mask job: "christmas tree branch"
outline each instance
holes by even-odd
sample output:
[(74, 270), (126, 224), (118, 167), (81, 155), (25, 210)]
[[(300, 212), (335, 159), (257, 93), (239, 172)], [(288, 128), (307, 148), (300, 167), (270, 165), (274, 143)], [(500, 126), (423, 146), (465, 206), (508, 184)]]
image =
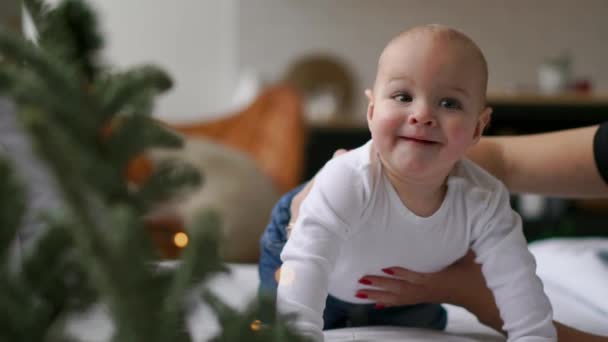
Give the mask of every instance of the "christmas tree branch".
[[(46, 218), (46, 232), (41, 234), (32, 251), (24, 254), (17, 272), (9, 267), (10, 251), (23, 215), (25, 203), (24, 192), (5, 163), (0, 161), (0, 242), (0, 341), (67, 341), (64, 332), (64, 320), (75, 310), (82, 310), (98, 300), (107, 305), (114, 328), (113, 341), (122, 342), (189, 342), (191, 338), (186, 325), (189, 297), (198, 286), (206, 287), (206, 279), (226, 269), (220, 258), (221, 223), (217, 215), (205, 211), (186, 231), (190, 239), (176, 270), (160, 272), (153, 267), (159, 256), (152, 247), (142, 218), (150, 208), (183, 190), (184, 186), (201, 183), (202, 176), (195, 168), (169, 159), (156, 164), (151, 176), (137, 184), (126, 183), (125, 174), (130, 162), (153, 148), (182, 146), (181, 138), (150, 117), (155, 97), (171, 86), (171, 80), (165, 72), (153, 66), (145, 66), (116, 73), (100, 65), (98, 57), (103, 41), (97, 30), (95, 14), (83, 0), (62, 0), (53, 9), (40, 0), (23, 0), (37, 31), (36, 45), (10, 32), (0, 30), (0, 94), (9, 95), (19, 107), (18, 116), (39, 155), (47, 164), (51, 181), (57, 184), (63, 203)], [(222, 330), (215, 339), (219, 341), (298, 341), (281, 319), (275, 320), (274, 303), (263, 302), (262, 307), (252, 306), (244, 313), (230, 310), (213, 296), (205, 296), (206, 300), (217, 310)]]
[(47, 14), (49, 12), (50, 8), (44, 1), (40, 0), (23, 0), (23, 4), (25, 8), (30, 15), (32, 19), (34, 26), (37, 28), (43, 24)]

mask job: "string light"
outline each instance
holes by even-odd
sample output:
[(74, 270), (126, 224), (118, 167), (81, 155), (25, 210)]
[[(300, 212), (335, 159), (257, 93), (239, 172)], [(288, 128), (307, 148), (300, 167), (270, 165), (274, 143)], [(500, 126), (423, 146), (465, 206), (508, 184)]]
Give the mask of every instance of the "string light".
[(183, 232), (178, 232), (174, 234), (173, 239), (174, 244), (179, 248), (183, 248), (187, 246), (189, 242), (189, 238), (187, 234)]
[(263, 323), (259, 320), (254, 320), (250, 325), (250, 329), (253, 331), (260, 331), (262, 328)]

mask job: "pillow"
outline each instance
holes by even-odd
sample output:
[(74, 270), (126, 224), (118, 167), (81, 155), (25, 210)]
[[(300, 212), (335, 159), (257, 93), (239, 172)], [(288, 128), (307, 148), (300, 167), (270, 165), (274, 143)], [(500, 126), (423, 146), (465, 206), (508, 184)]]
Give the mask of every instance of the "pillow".
[(225, 261), (245, 263), (257, 262), (259, 255), (259, 237), (268, 223), (272, 208), (279, 197), (278, 191), (270, 178), (257, 167), (255, 162), (245, 154), (234, 149), (202, 138), (187, 138), (185, 142), (184, 148), (177, 151), (156, 151), (152, 154), (152, 158), (155, 162), (164, 158), (177, 158), (187, 162), (199, 169), (203, 176), (204, 181), (200, 187), (193, 189), (178, 197), (171, 200), (168, 205), (181, 217), (186, 228), (200, 210), (208, 208), (214, 209), (220, 216), (222, 221), (222, 234), (221, 255)]
[(608, 293), (606, 285), (608, 284), (608, 263), (603, 256), (608, 250), (608, 238), (590, 237), (586, 238), (555, 238), (530, 243), (530, 249), (536, 259), (538, 276), (542, 279), (545, 290), (552, 304), (554, 311), (554, 319), (582, 330), (602, 335), (608, 335)]

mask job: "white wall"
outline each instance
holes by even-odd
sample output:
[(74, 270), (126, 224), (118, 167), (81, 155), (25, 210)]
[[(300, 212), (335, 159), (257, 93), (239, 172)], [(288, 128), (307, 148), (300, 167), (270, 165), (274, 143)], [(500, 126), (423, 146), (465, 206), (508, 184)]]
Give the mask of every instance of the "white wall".
[(236, 3), (232, 0), (183, 0), (177, 1), (155, 0), (91, 0), (100, 11), (104, 30), (107, 34), (107, 56), (110, 61), (120, 66), (127, 66), (144, 62), (156, 63), (163, 67), (174, 77), (175, 85), (171, 92), (160, 100), (155, 112), (158, 117), (171, 121), (187, 121), (201, 116), (212, 117), (215, 113), (222, 112), (229, 100), (228, 89), (234, 86), (236, 67)]
[(188, 121), (193, 119), (212, 118), (227, 111), (238, 73), (252, 68), (271, 80), (280, 79), (290, 62), (301, 55), (316, 52), (331, 53), (343, 59), (355, 72), (357, 94), (362, 94), (354, 108), (365, 109), (362, 90), (372, 83), (378, 54), (388, 39), (402, 29), (418, 24), (436, 22), (455, 27), (470, 35), (484, 51), (490, 66), (489, 90), (502, 90), (535, 83), (537, 66), (546, 57), (568, 50), (574, 58), (574, 73), (579, 76), (591, 76), (597, 89), (608, 90), (608, 19), (608, 0), (504, 0), (249, 0), (88, 0), (100, 9), (102, 26), (107, 34), (107, 56), (110, 61), (122, 67), (144, 62), (153, 62), (165, 67), (174, 77), (176, 84), (171, 93), (160, 100), (155, 112), (157, 116), (170, 121)]
[[(175, 1), (153, 0), (88, 0), (98, 12), (100, 25), (106, 41), (104, 59), (121, 69), (143, 63), (153, 63), (160, 66), (170, 73), (174, 82), (174, 87), (165, 95), (160, 98), (154, 111), (155, 116), (170, 122), (186, 122), (213, 118), (226, 112), (236, 80), (237, 72), (237, 0), (185, 0)], [(49, 3), (56, 4), (60, 0), (50, 0)]]
[(254, 67), (273, 78), (280, 78), (291, 61), (298, 56), (314, 52), (328, 52), (343, 59), (354, 70), (359, 81), (356, 90), (361, 98), (354, 108), (359, 108), (361, 117), (365, 108), (363, 89), (372, 84), (378, 54), (388, 39), (405, 28), (424, 23), (441, 23), (461, 30), (473, 38), (485, 53), (490, 69), (489, 89), (494, 90), (510, 89), (522, 85), (533, 85), (536, 81), (536, 68), (544, 58), (568, 50), (574, 58), (574, 74), (591, 77), (597, 88), (608, 90), (608, 1), (602, 0), (512, 0), (508, 1), (462, 0), (240, 0), (239, 5), (239, 65)]

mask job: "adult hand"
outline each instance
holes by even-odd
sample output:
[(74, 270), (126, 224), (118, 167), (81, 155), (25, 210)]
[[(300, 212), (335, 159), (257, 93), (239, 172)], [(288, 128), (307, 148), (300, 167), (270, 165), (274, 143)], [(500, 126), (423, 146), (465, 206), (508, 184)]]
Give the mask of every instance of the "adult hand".
[(482, 322), (500, 331), (502, 327), (502, 322), (492, 293), (487, 287), (479, 264), (475, 263), (475, 252), (469, 251), (464, 257), (443, 270), (432, 273), (425, 273), (415, 272), (398, 266), (382, 269), (389, 276), (382, 276), (366, 275), (360, 279), (360, 284), (369, 285), (356, 293), (377, 302), (377, 307), (385, 307), (426, 303), (447, 303), (461, 306), (470, 311)]
[[(374, 288), (367, 287), (356, 292), (365, 295), (370, 299), (375, 300), (380, 307), (417, 304), (422, 303), (448, 303), (463, 307), (475, 315), (480, 322), (506, 334), (502, 329), (503, 322), (501, 318), (492, 293), (487, 287), (479, 264), (475, 263), (475, 252), (469, 251), (464, 257), (443, 270), (433, 273), (424, 273), (416, 272), (399, 267), (390, 267), (382, 270), (391, 276), (363, 276), (359, 282)], [(608, 342), (608, 336), (600, 336), (591, 334), (554, 321), (559, 341), (572, 342)]]

